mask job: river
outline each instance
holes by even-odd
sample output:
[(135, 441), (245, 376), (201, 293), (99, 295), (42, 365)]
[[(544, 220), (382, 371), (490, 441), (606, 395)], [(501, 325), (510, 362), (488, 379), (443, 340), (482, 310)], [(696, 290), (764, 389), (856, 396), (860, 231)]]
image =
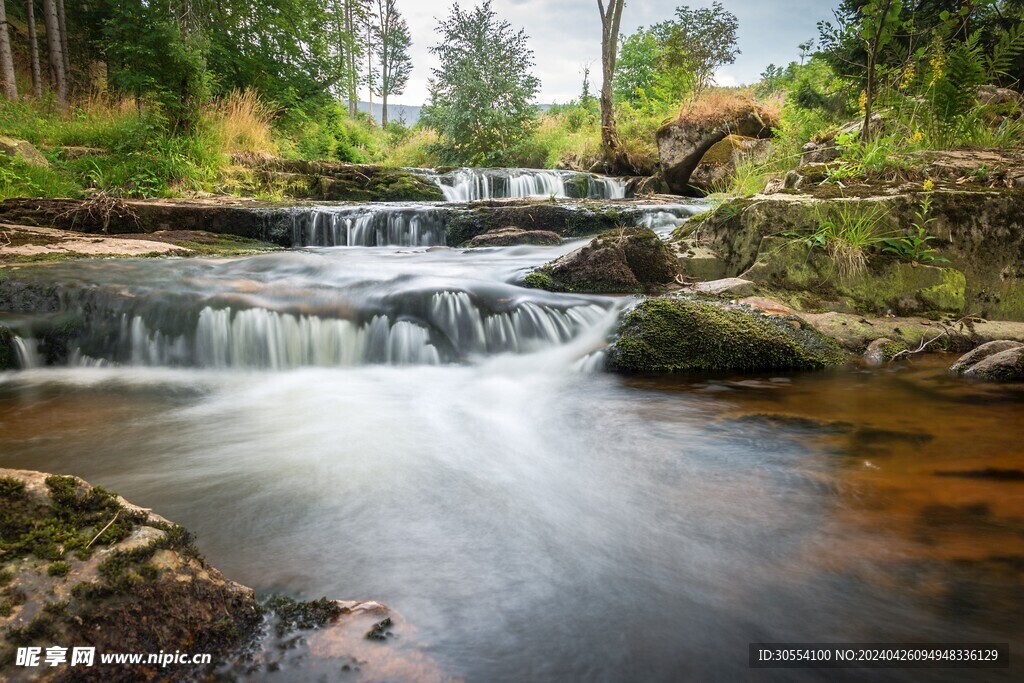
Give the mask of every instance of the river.
[[(966, 384), (945, 374), (950, 358), (922, 359), (893, 368), (747, 377), (625, 378), (601, 372), (601, 351), (629, 298), (557, 295), (517, 287), (524, 272), (579, 245), (470, 250), (398, 246), (310, 248), (238, 259), (123, 259), (46, 265), (19, 276), (58, 290), (62, 317), (74, 316), (69, 351), (57, 365), (0, 374), (0, 466), (77, 474), (189, 528), (212, 565), (259, 592), (380, 600), (399, 612), (411, 629), (393, 646), (427, 654), (448, 675), (474, 681), (864, 680), (864, 671), (748, 670), (747, 643), (764, 641), (1009, 642), (1018, 654), (1024, 644), (1024, 446), (1020, 440), (1022, 389)], [(337, 680), (324, 663), (301, 658), (259, 680)], [(30, 361), (40, 366), (45, 352), (29, 332), (55, 317), (8, 313), (3, 320), (24, 330)], [(878, 671), (877, 680), (964, 680), (963, 671)]]

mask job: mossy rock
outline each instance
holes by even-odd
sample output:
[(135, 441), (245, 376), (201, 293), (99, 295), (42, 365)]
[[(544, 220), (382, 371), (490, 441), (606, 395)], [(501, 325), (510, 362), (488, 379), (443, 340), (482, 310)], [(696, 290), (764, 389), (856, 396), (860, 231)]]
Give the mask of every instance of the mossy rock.
[(538, 271), (548, 277), (544, 288), (559, 291), (602, 293), (630, 293), (650, 291), (673, 281), (679, 271), (678, 261), (668, 246), (650, 228), (632, 227), (607, 232), (598, 236), (585, 246), (552, 262)]
[(817, 370), (845, 363), (846, 356), (834, 341), (818, 332), (800, 318), (765, 315), (750, 308), (703, 300), (665, 297), (645, 300), (626, 315), (620, 328), (620, 336), (610, 350), (608, 364), (610, 369), (624, 373), (669, 373), (804, 370)]
[(0, 326), (0, 371), (18, 369), (20, 364), (18, 355), (14, 340), (15, 334), (6, 327)]

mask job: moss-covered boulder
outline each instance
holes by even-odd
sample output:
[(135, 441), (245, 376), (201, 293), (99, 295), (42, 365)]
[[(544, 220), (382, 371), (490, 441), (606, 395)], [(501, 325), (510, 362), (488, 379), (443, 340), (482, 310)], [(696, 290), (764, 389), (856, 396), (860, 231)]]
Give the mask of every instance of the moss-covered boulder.
[[(628, 293), (649, 291), (672, 282), (679, 272), (678, 260), (666, 244), (649, 228), (634, 227), (610, 231), (598, 236), (584, 247), (562, 257), (540, 269), (537, 273), (546, 278), (543, 288), (558, 291), (602, 293)], [(535, 278), (527, 280), (527, 284), (537, 286)]]
[(609, 351), (608, 368), (622, 373), (671, 373), (786, 370), (815, 370), (842, 364), (847, 357), (833, 340), (819, 333), (798, 317), (767, 315), (748, 307), (709, 301), (676, 297), (664, 297), (645, 300), (626, 315), (619, 330), (619, 337)]
[(21, 161), (28, 165), (40, 167), (49, 167), (49, 162), (43, 154), (33, 145), (27, 141), (0, 135), (0, 155), (8, 156)]
[(825, 307), (833, 310), (904, 315), (927, 313), (963, 313), (965, 306), (966, 279), (963, 273), (953, 268), (909, 263), (882, 256), (871, 258), (867, 268), (857, 274), (841, 277), (829, 256), (821, 249), (809, 249), (803, 241), (780, 237), (767, 237), (762, 240), (756, 263), (741, 276), (768, 289), (795, 292), (810, 304), (816, 299)]
[(16, 369), (19, 367), (19, 358), (15, 345), (13, 332), (6, 327), (0, 326), (0, 371)]

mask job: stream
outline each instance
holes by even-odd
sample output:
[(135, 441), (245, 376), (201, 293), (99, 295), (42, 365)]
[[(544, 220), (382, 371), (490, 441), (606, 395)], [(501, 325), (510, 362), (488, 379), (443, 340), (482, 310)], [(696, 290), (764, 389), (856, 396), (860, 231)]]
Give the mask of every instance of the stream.
[[(890, 368), (742, 377), (628, 378), (602, 373), (603, 349), (631, 298), (553, 294), (517, 286), (527, 271), (579, 246), (448, 249), (412, 236), (411, 220), (374, 246), (313, 247), (236, 259), (128, 259), (64, 262), (22, 270), (18, 278), (58, 293), (47, 313), (12, 306), (0, 320), (20, 333), (25, 370), (0, 373), (0, 466), (75, 474), (187, 527), (212, 565), (260, 594), (380, 600), (401, 614), (409, 628), (387, 646), (412, 654), (412, 678), (450, 677), (473, 681), (864, 680), (864, 670), (748, 670), (749, 642), (1008, 642), (1017, 662), (1024, 642), (1024, 446), (1018, 437), (1024, 389), (966, 383), (947, 376), (948, 357), (926, 358)], [(1010, 670), (890, 670), (872, 670), (872, 680), (1010, 680)], [(298, 655), (253, 680), (339, 680), (335, 663)], [(651, 223), (663, 233), (681, 221), (681, 213), (651, 208)], [(338, 207), (336, 214), (373, 212), (373, 207)], [(59, 327), (65, 347), (49, 341)], [(412, 206), (413, 215), (441, 209)]]

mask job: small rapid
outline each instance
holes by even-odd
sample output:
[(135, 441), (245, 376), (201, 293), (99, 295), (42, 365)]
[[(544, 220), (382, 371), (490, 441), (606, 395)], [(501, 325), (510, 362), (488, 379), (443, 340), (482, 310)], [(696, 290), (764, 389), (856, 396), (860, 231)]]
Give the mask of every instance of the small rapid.
[(461, 168), (443, 172), (430, 169), (410, 169), (438, 185), (448, 202), (463, 202), (493, 199), (542, 197), (609, 200), (626, 198), (626, 184), (624, 179), (574, 171), (514, 168)]

